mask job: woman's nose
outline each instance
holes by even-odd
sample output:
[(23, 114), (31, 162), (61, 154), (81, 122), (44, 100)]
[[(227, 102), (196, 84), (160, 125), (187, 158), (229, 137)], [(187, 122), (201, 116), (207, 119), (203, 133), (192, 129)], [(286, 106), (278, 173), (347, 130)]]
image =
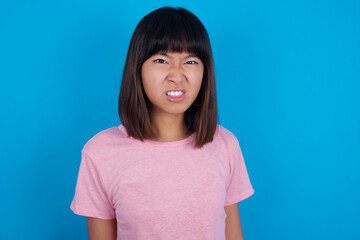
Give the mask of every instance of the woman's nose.
[(185, 74), (182, 68), (182, 66), (172, 66), (170, 69), (169, 73), (167, 77), (169, 81), (174, 82), (176, 84), (178, 84), (185, 80)]

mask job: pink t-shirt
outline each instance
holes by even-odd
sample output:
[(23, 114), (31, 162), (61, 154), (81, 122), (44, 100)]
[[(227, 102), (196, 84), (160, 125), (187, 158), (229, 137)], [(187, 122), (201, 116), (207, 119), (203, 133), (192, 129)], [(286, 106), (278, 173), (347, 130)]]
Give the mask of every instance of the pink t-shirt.
[(104, 219), (117, 219), (117, 239), (124, 240), (167, 240), (171, 239), (194, 240), (225, 240), (225, 224), (226, 214), (223, 207), (238, 202), (252, 195), (254, 191), (251, 185), (238, 141), (232, 133), (218, 125), (213, 141), (205, 145), (200, 150), (194, 147), (195, 134), (183, 140), (172, 142), (141, 141), (127, 136), (125, 126), (121, 125), (99, 132), (87, 142), (82, 150), (82, 158), (74, 198), (71, 204), (71, 208), (75, 214)]

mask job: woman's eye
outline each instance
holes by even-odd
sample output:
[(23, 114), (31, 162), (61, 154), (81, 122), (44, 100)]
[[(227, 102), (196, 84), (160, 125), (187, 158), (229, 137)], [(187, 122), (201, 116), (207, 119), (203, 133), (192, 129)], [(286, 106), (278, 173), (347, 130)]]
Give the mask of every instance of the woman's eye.
[(186, 64), (199, 64), (195, 61), (187, 61)]
[(165, 60), (161, 59), (155, 59), (154, 62), (159, 63), (165, 63)]

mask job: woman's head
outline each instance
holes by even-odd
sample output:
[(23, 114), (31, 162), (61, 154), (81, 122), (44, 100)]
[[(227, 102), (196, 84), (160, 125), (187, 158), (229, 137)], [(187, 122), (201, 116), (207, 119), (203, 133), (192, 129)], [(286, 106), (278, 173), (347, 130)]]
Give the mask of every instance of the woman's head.
[(199, 92), (193, 104), (185, 111), (184, 120), (189, 133), (196, 133), (196, 146), (200, 147), (206, 143), (211, 141), (215, 131), (217, 122), (217, 110), (214, 67), (212, 54), (209, 37), (205, 28), (198, 18), (193, 14), (182, 8), (175, 8), (165, 7), (156, 10), (148, 14), (140, 21), (135, 30), (131, 39), (125, 64), (121, 88), (119, 98), (119, 116), (129, 135), (133, 137), (141, 140), (154, 137), (154, 133), (151, 128), (150, 113), (151, 102), (145, 93), (141, 75), (143, 64), (150, 58), (156, 54), (177, 53), (186, 53), (192, 55), (200, 60), (203, 65), (203, 71), (201, 84)]

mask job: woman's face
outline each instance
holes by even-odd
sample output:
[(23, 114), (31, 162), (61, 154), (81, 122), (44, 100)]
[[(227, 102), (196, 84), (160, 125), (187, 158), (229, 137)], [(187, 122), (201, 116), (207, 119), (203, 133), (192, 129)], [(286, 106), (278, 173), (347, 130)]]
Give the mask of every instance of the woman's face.
[(143, 87), (146, 95), (152, 104), (151, 114), (170, 114), (174, 115), (183, 114), (189, 108), (196, 98), (200, 89), (203, 77), (204, 67), (202, 61), (194, 55), (187, 52), (176, 53), (172, 52), (161, 52), (152, 56), (143, 63), (141, 73)]

